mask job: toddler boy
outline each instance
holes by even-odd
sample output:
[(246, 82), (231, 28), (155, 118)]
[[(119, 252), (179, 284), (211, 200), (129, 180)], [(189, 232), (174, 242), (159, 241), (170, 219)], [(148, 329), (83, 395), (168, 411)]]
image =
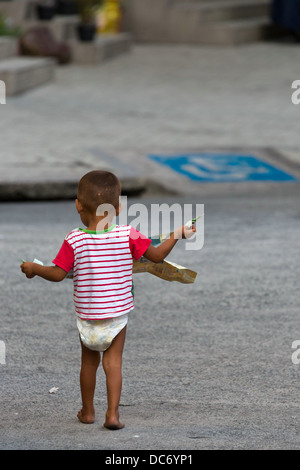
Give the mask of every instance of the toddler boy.
[[(49, 281), (58, 282), (63, 280), (73, 268), (74, 301), (82, 353), (81, 360), (80, 383), (82, 402), (82, 408), (77, 415), (81, 422), (91, 424), (95, 420), (94, 397), (96, 381), (96, 373), (102, 356), (102, 365), (106, 376), (107, 398), (107, 408), (104, 426), (112, 430), (122, 429), (125, 425), (119, 421), (119, 406), (122, 384), (122, 355), (125, 341), (128, 313), (134, 308), (132, 288), (132, 271), (133, 259), (138, 259), (143, 256), (155, 263), (161, 262), (170, 252), (179, 238), (190, 238), (196, 230), (194, 226), (188, 228), (183, 226), (157, 247), (151, 246), (151, 240), (129, 225), (112, 225), (113, 215), (118, 216), (120, 211), (119, 200), (121, 193), (121, 185), (119, 179), (110, 172), (95, 170), (86, 174), (79, 182), (76, 203), (76, 208), (85, 227), (72, 230), (66, 237), (60, 250), (53, 262), (55, 266), (43, 266), (35, 263), (25, 262), (21, 264), (21, 270), (29, 279), (37, 275)], [(115, 210), (109, 212), (109, 206)], [(103, 208), (102, 214), (99, 209)]]

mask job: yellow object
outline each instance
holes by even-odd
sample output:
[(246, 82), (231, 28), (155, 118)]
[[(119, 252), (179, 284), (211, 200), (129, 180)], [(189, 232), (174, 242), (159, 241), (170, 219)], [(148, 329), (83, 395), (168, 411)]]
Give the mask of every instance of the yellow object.
[(100, 34), (112, 34), (120, 32), (121, 28), (122, 11), (121, 10), (120, 0), (105, 0), (102, 6), (98, 11), (97, 18), (97, 32)]

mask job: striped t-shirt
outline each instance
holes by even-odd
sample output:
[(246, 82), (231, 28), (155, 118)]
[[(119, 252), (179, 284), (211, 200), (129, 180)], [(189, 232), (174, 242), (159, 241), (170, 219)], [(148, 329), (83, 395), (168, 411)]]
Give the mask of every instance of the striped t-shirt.
[(75, 308), (77, 316), (84, 320), (98, 320), (116, 317), (127, 313), (134, 308), (132, 288), (132, 273), (133, 259), (139, 259), (145, 252), (151, 243), (149, 239), (132, 227), (125, 225), (113, 225), (107, 230), (95, 232), (78, 228), (70, 232), (66, 237), (62, 246), (53, 263), (68, 272), (73, 269), (74, 298)]

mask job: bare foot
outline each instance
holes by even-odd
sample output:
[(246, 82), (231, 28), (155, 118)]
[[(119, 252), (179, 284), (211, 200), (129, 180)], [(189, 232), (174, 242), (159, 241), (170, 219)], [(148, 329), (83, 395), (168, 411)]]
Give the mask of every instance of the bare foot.
[(80, 410), (77, 415), (78, 418), (82, 423), (87, 424), (93, 424), (94, 422), (94, 415), (84, 415), (82, 411), (83, 410)]
[(106, 414), (106, 420), (103, 426), (111, 430), (119, 430), (125, 427), (125, 425), (119, 421), (119, 417), (118, 416), (112, 417), (108, 417)]

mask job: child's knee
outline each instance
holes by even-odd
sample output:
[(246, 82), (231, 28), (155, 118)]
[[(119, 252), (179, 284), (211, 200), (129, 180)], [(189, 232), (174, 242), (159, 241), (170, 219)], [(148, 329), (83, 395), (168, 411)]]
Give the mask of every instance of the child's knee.
[(102, 363), (103, 368), (106, 373), (111, 371), (111, 372), (120, 370), (122, 366), (122, 357), (116, 357), (106, 356), (104, 352)]

